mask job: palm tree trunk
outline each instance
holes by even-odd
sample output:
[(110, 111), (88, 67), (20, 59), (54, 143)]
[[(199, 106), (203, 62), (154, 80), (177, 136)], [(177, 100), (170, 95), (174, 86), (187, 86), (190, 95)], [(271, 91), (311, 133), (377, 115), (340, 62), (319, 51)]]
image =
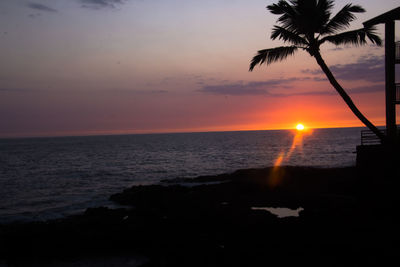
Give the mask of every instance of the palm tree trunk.
[(343, 99), (348, 106), (357, 118), (377, 136), (381, 141), (383, 143), (386, 139), (384, 134), (364, 116), (355, 105), (350, 97), (341, 86), (337, 81), (328, 67), (322, 58), (321, 54), (318, 52), (312, 54), (315, 58), (318, 64), (327, 77), (329, 81)]

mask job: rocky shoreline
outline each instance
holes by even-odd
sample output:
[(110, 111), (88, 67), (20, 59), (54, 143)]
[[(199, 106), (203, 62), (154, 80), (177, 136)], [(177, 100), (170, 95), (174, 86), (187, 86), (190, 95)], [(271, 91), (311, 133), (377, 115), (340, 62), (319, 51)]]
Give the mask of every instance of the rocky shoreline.
[[(81, 262), (88, 257), (102, 259), (102, 263), (113, 257), (140, 256), (143, 261), (115, 261), (102, 266), (262, 266), (277, 264), (285, 266), (303, 264), (318, 266), (351, 266), (372, 265), (383, 266), (396, 259), (400, 248), (400, 235), (397, 211), (398, 197), (396, 193), (397, 181), (387, 174), (361, 171), (354, 167), (343, 168), (271, 167), (272, 168), (239, 170), (234, 173), (200, 177), (193, 179), (178, 179), (165, 181), (160, 185), (135, 186), (111, 196), (110, 200), (130, 208), (112, 209), (104, 207), (87, 209), (84, 214), (46, 222), (0, 225), (0, 266), (3, 260), (5, 266), (74, 266), (66, 263), (79, 262), (79, 266), (90, 266)], [(301, 209), (299, 217), (279, 218), (275, 215), (259, 208), (263, 207)]]

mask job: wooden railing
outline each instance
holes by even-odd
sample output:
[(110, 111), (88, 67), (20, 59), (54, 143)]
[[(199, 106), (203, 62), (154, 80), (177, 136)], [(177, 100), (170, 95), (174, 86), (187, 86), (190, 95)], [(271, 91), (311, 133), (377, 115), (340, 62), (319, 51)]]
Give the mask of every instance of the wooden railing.
[[(362, 130), (361, 133), (361, 144), (362, 146), (371, 145), (378, 145), (382, 144), (381, 140), (377, 137), (375, 133), (374, 133), (370, 130)], [(396, 135), (398, 139), (399, 137), (400, 139), (400, 127), (398, 124), (396, 128), (397, 130), (397, 134)], [(386, 129), (380, 129), (381, 133), (385, 136), (387, 132)], [(400, 142), (400, 140), (399, 138), (399, 142)]]
[[(378, 145), (382, 144), (380, 139), (377, 137), (375, 133), (374, 133), (370, 130), (365, 130), (361, 131), (361, 144), (362, 146), (369, 145)], [(386, 135), (386, 130), (380, 130), (382, 133)]]

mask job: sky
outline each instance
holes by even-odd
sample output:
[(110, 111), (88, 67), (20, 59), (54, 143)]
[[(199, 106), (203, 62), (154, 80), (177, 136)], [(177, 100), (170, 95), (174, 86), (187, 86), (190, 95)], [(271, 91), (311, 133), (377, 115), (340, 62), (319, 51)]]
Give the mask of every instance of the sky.
[[(219, 131), (284, 129), (291, 128), (300, 122), (311, 128), (362, 126), (323, 76), (314, 59), (303, 51), (283, 62), (257, 68), (252, 72), (248, 72), (249, 62), (258, 50), (282, 45), (281, 41), (271, 41), (269, 37), (277, 18), (264, 8), (277, 0), (80, 0), (0, 0), (0, 137), (81, 135), (173, 132)], [(376, 125), (385, 125), (384, 90), (384, 48), (372, 46), (358, 47), (324, 45), (320, 51), (327, 64), (364, 114)], [(350, 2), (364, 7), (368, 12), (359, 14), (349, 29), (362, 28), (362, 22), (399, 6), (398, 0), (355, 0)], [(336, 0), (335, 13), (350, 1)], [(400, 38), (398, 21), (396, 27), (396, 41)], [(379, 25), (378, 30), (383, 39), (384, 27)]]

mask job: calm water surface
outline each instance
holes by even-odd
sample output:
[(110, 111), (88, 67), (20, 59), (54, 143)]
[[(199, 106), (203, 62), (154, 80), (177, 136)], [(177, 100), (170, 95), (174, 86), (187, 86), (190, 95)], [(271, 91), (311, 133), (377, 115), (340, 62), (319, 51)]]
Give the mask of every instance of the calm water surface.
[[(273, 131), (164, 134), (107, 136), (10, 139), (0, 139), (0, 222), (32, 220), (42, 220), (60, 217), (82, 211), (88, 207), (110, 204), (107, 200), (110, 195), (132, 185), (157, 183), (162, 179), (181, 177), (191, 177), (229, 172), (243, 168), (264, 167), (273, 165), (278, 155), (289, 150), (296, 132), (283, 130)], [(304, 136), (302, 146), (297, 147), (284, 165), (293, 165), (327, 167), (350, 166), (355, 164), (356, 156), (354, 152), (360, 141), (360, 128), (344, 128), (340, 129), (317, 129)]]

